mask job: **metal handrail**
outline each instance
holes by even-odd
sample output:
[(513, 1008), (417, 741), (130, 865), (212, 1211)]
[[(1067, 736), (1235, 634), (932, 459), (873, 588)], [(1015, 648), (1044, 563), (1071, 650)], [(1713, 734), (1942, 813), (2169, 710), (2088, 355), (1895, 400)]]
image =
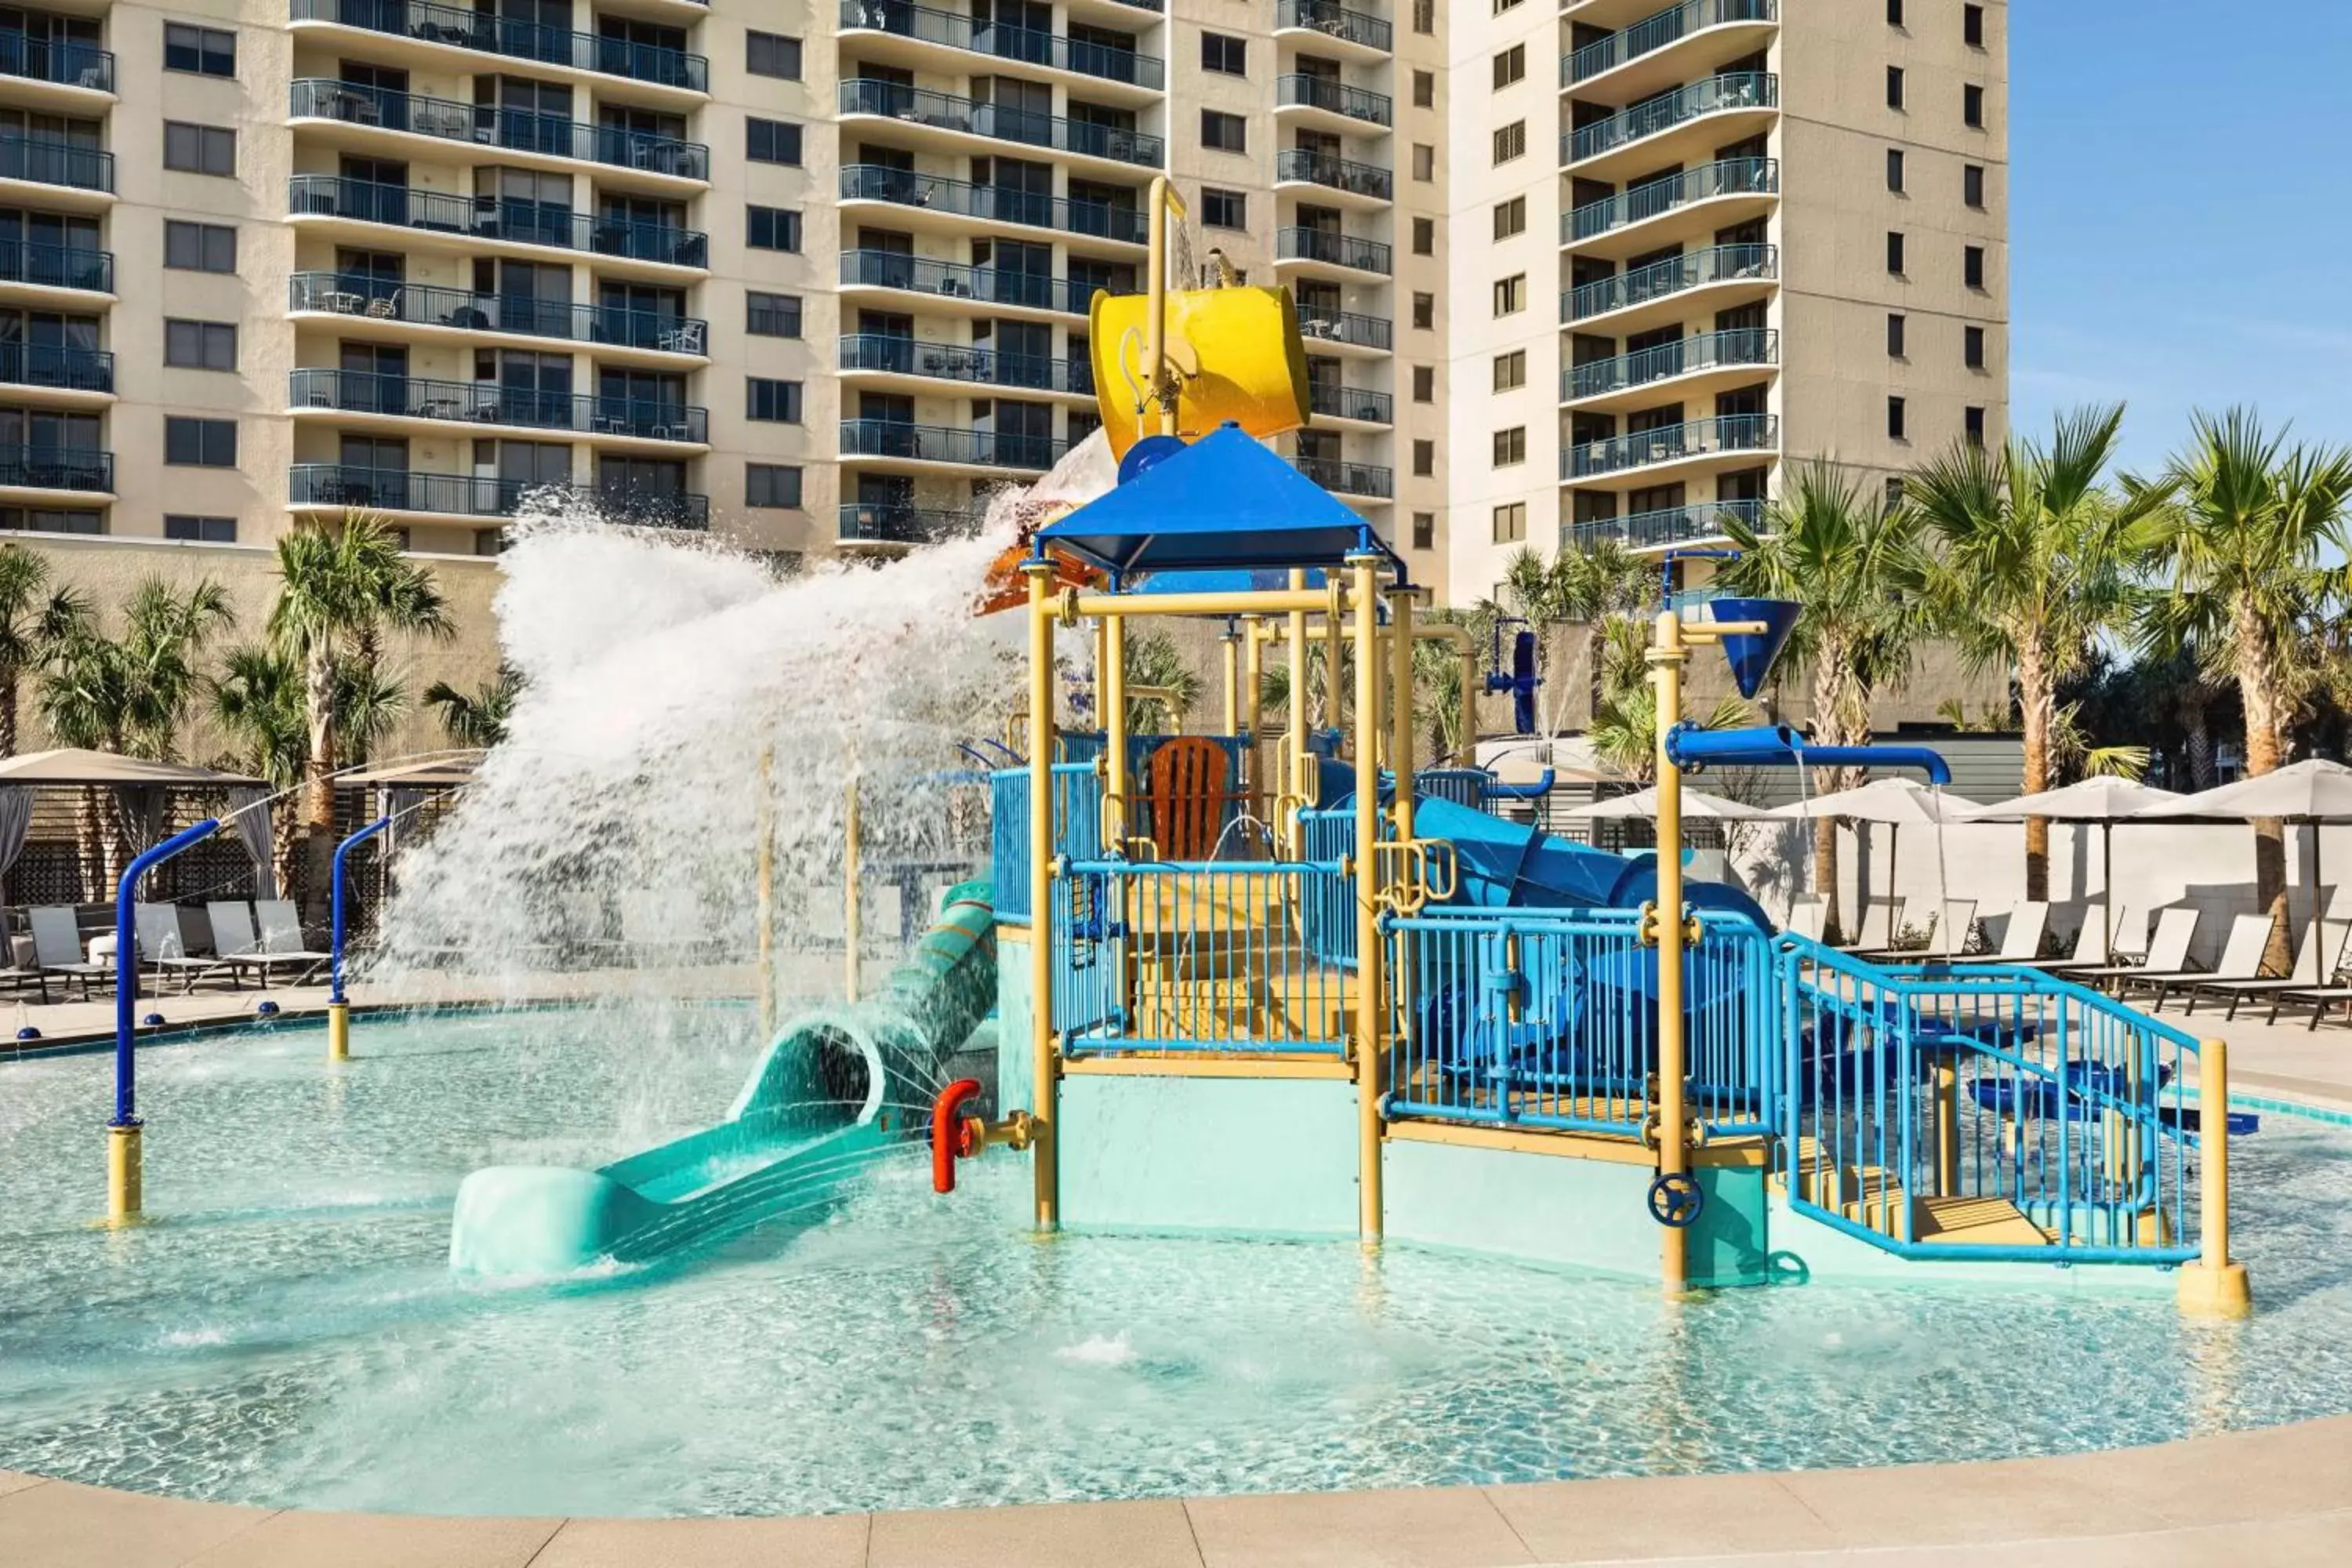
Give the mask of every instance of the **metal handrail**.
[(1392, 345), (1393, 323), (1387, 318), (1341, 310), (1328, 310), (1301, 304), (1298, 311), (1302, 338), (1309, 343), (1321, 342), (1337, 342), (1385, 351)]
[(893, 420), (859, 418), (840, 421), (839, 447), (842, 455), (890, 458), (1042, 472), (1051, 468), (1067, 449), (1055, 437), (956, 426), (926, 426)]
[(1391, 170), (1307, 149), (1292, 148), (1278, 151), (1276, 162), (1276, 180), (1307, 182), (1356, 195), (1384, 200), (1392, 198), (1393, 178)]
[(1381, 424), (1392, 424), (1393, 399), (1391, 394), (1372, 390), (1322, 384), (1309, 380), (1309, 409), (1311, 413)]
[(1386, 53), (1392, 50), (1393, 34), (1392, 24), (1380, 17), (1344, 7), (1331, 0), (1277, 0), (1276, 28), (1310, 30)]
[(1562, 372), (1562, 395), (1564, 401), (1597, 396), (1709, 368), (1770, 365), (1777, 362), (1778, 331), (1770, 329), (1730, 329), (1695, 334), (1629, 353), (1573, 366)]
[(1021, 306), (1087, 315), (1096, 286), (1081, 280), (945, 262), (893, 251), (857, 249), (840, 253), (837, 275), (841, 285), (888, 288), (1002, 305)]
[(1725, 535), (1725, 519), (1736, 519), (1752, 531), (1761, 529), (1765, 505), (1761, 500), (1730, 500), (1645, 510), (1617, 518), (1572, 522), (1563, 527), (1564, 545), (1581, 550), (1608, 538), (1633, 549), (1653, 548)]
[(328, 463), (297, 464), (289, 469), (289, 503), (297, 506), (327, 505), (489, 519), (511, 517), (527, 499), (543, 495), (558, 501), (577, 501), (595, 505), (635, 525), (700, 530), (708, 527), (709, 497), (693, 492), (522, 482), (496, 477), (379, 468)]
[(0, 383), (77, 391), (112, 392), (114, 385), (114, 355), (108, 351), (63, 345), (16, 342), (0, 343)]
[(1390, 499), (1393, 493), (1393, 468), (1382, 466), (1299, 455), (1288, 459), (1300, 473), (1333, 493)]
[(659, 398), (582, 395), (509, 386), (495, 382), (441, 380), (321, 367), (303, 367), (289, 372), (289, 400), (290, 408), (327, 407), (347, 412), (562, 430), (692, 443), (708, 442), (708, 409)]
[(1777, 20), (1777, 0), (1684, 0), (1572, 52), (1560, 60), (1560, 86), (1568, 87), (1636, 58), (1654, 53), (1700, 29), (1738, 22), (1771, 22)]
[(991, 24), (968, 16), (898, 0), (842, 0), (837, 16), (842, 29), (879, 31), (1023, 63), (1051, 68), (1154, 90), (1164, 88), (1165, 68), (1161, 59), (1127, 48), (1116, 48), (1034, 29)]
[(111, 293), (113, 289), (113, 253), (93, 248), (21, 240), (13, 247), (0, 246), (0, 278), (11, 282)]
[(1161, 138), (1139, 131), (1039, 113), (877, 79), (851, 78), (837, 83), (837, 104), (840, 114), (877, 116), (1006, 142), (1153, 168), (1164, 161), (1165, 144)]
[(0, 132), (0, 177), (110, 193), (114, 189), (114, 155), (99, 148), (63, 139), (16, 132)]
[(1387, 275), (1392, 271), (1392, 249), (1388, 244), (1322, 230), (1292, 226), (1277, 229), (1276, 259), (1300, 259), (1316, 261)]
[(1723, 195), (1777, 194), (1780, 184), (1779, 161), (1769, 157), (1720, 160), (1628, 186), (1620, 194), (1572, 208), (1562, 216), (1562, 244), (1573, 243), (1661, 215), (1680, 206)]
[(593, 216), (562, 205), (480, 196), (467, 197), (333, 175), (297, 174), (289, 178), (288, 216), (339, 217), (421, 230), (457, 233), (480, 239), (558, 247), (663, 265), (708, 269), (709, 237), (701, 231)]
[(1778, 441), (1778, 419), (1772, 415), (1731, 415), (1708, 417), (1572, 446), (1562, 453), (1563, 479), (1585, 478), (1718, 452), (1770, 449)]
[(702, 354), (708, 345), (708, 321), (667, 312), (396, 282), (367, 274), (310, 271), (290, 275), (289, 310), (516, 334), (658, 352)]
[(1766, 108), (1777, 106), (1777, 76), (1769, 72), (1728, 72), (1704, 79), (1634, 104), (1608, 118), (1561, 135), (1562, 163), (1580, 163), (1704, 116), (1734, 110)]
[(1390, 96), (1352, 86), (1324, 77), (1290, 73), (1276, 78), (1276, 107), (1307, 107), (1319, 109), (1385, 127), (1392, 124), (1393, 100)]
[(0, 447), (0, 485), (16, 488), (100, 493), (113, 491), (112, 454), (108, 451), (69, 447), (26, 445)]
[(708, 58), (681, 49), (556, 27), (488, 12), (419, 0), (289, 0), (289, 20), (324, 22), (419, 39), (503, 57), (561, 66), (698, 92), (708, 92)]
[(111, 92), (115, 89), (115, 55), (100, 47), (79, 40), (36, 37), (20, 31), (0, 32), (0, 75)]
[(1643, 303), (1716, 282), (1777, 279), (1778, 247), (1750, 244), (1721, 245), (1670, 258), (1574, 288), (1562, 296), (1563, 321), (1576, 321)]
[(1086, 360), (1004, 354), (987, 349), (929, 342), (887, 334), (844, 334), (837, 340), (837, 370), (891, 373), (1001, 386), (1091, 395), (1094, 389), (1091, 363)]
[(1140, 246), (1148, 243), (1148, 218), (1140, 209), (1071, 199), (995, 185), (984, 185), (880, 165), (847, 164), (839, 170), (839, 192), (842, 200), (880, 201), (940, 211), (972, 218), (1038, 227)]
[(566, 116), (424, 97), (339, 79), (305, 78), (289, 83), (289, 117), (320, 119), (455, 142), (632, 169), (706, 183), (711, 167), (708, 145), (621, 127), (576, 121)]

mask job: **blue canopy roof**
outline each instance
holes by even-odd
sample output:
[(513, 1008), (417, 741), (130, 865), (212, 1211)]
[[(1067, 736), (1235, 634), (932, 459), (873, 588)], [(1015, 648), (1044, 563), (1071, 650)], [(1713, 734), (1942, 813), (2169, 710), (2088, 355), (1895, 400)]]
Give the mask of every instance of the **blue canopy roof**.
[(1054, 545), (1122, 576), (1135, 573), (1338, 567), (1349, 555), (1369, 550), (1389, 554), (1370, 525), (1235, 425), (1228, 422), (1188, 448), (1036, 532), (1038, 546)]

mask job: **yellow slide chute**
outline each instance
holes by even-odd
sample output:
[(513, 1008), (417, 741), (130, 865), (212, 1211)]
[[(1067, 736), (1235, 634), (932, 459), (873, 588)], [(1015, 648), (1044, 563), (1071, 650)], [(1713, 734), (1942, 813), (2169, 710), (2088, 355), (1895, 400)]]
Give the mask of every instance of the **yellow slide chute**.
[[(1309, 386), (1295, 301), (1286, 288), (1235, 287), (1165, 293), (1165, 359), (1179, 385), (1177, 435), (1189, 443), (1230, 420), (1260, 439), (1306, 425)], [(1090, 304), (1090, 342), (1098, 410), (1113, 455), (1122, 457), (1141, 435), (1160, 431), (1160, 410), (1151, 394), (1154, 377), (1147, 363), (1151, 299), (1149, 294), (1114, 295), (1097, 291)]]

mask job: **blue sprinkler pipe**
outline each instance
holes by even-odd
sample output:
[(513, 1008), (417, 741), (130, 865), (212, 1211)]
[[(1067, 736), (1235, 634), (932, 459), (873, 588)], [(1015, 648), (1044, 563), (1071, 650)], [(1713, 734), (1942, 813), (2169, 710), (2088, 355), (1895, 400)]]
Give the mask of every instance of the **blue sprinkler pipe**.
[(1936, 785), (1948, 785), (1952, 780), (1948, 763), (1940, 753), (1927, 746), (1899, 744), (1837, 746), (1810, 744), (1789, 725), (1709, 731), (1681, 722), (1669, 731), (1667, 741), (1668, 758), (1679, 768), (1708, 764), (1729, 766), (1906, 767), (1920, 769)]
[(331, 1005), (343, 1005), (346, 1000), (343, 986), (343, 960), (347, 928), (346, 914), (347, 858), (353, 847), (388, 827), (394, 819), (389, 813), (352, 833), (339, 844), (333, 857), (331, 886)]
[(207, 818), (138, 855), (125, 870), (118, 885), (116, 940), (116, 1079), (115, 1114), (109, 1127), (131, 1129), (140, 1125), (135, 1111), (134, 1042), (138, 962), (134, 895), (140, 879), (152, 868), (211, 837), (221, 826), (218, 819)]

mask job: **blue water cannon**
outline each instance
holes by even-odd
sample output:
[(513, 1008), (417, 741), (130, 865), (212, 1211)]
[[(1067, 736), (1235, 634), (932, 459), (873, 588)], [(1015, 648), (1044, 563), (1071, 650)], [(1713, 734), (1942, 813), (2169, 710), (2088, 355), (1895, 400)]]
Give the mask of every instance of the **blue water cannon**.
[[(1513, 704), (1513, 734), (1532, 735), (1537, 732), (1535, 694), (1540, 682), (1537, 668), (1537, 644), (1535, 632), (1517, 617), (1500, 617), (1495, 624), (1489, 667), (1485, 684), (1487, 693), (1510, 692)], [(1514, 635), (1508, 676), (1502, 673), (1501, 638), (1505, 624), (1515, 624), (1522, 627)]]

